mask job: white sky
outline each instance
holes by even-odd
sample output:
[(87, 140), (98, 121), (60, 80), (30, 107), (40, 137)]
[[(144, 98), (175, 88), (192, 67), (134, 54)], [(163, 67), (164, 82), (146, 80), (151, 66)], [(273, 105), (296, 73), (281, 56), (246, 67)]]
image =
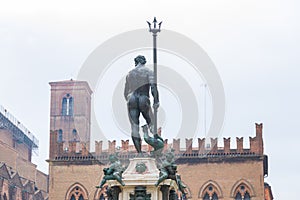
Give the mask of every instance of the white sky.
[(197, 0), (177, 1), (173, 0), (157, 1), (133, 0), (105, 1), (6, 1), (0, 0), (0, 67), (1, 71), (0, 88), (0, 103), (19, 119), (30, 130), (35, 133), (40, 142), (39, 157), (33, 158), (43, 172), (47, 172), (47, 164), (44, 160), (48, 159), (49, 121), (49, 104), (50, 92), (49, 81), (69, 79), (76, 76), (81, 66), (89, 54), (98, 46), (109, 38), (122, 32), (140, 28), (146, 28), (145, 20), (152, 20), (154, 15), (163, 20), (163, 27), (183, 34), (192, 39), (204, 48), (215, 64), (223, 81), (226, 98), (226, 119), (222, 136), (229, 137), (254, 136), (254, 122), (264, 122), (264, 131), (265, 153), (269, 155), (269, 177), (265, 180), (271, 184), (276, 199), (297, 199), (300, 162), (298, 145), (300, 138), (297, 127), (300, 121), (299, 93), (300, 89), (299, 70), (300, 59), (298, 55), (300, 49), (299, 2), (290, 0), (209, 0), (203, 1)]

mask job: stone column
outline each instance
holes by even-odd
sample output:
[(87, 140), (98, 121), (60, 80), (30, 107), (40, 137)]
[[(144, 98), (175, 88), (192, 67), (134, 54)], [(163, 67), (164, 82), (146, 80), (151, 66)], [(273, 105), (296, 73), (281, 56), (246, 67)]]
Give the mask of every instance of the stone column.
[(178, 198), (175, 190), (173, 188), (171, 191), (170, 189), (169, 200), (177, 200), (177, 198)]
[(118, 186), (114, 186), (110, 188), (109, 188), (107, 192), (108, 200), (119, 200), (119, 194), (121, 191), (120, 187)]
[(166, 185), (162, 185), (160, 189), (160, 190), (162, 193), (162, 200), (168, 200), (169, 198), (169, 187), (171, 186)]

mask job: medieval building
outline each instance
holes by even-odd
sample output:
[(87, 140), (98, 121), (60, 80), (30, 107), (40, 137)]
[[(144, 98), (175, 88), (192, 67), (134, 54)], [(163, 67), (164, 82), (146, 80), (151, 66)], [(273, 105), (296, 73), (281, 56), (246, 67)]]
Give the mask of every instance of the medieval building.
[[(108, 155), (118, 152), (120, 160), (126, 165), (129, 159), (135, 156), (134, 149), (129, 143), (129, 140), (122, 140), (122, 144), (120, 148), (116, 148), (116, 141), (108, 141), (108, 149), (102, 149), (103, 141), (95, 141), (95, 152), (90, 152), (91, 98), (92, 91), (86, 82), (70, 80), (70, 81), (51, 82), (50, 135), (49, 172), (49, 200), (96, 200), (105, 199), (105, 191), (96, 188), (103, 176), (103, 168), (108, 166)], [(237, 144), (236, 148), (231, 148), (231, 138), (223, 138), (224, 146), (219, 148), (217, 138), (212, 138), (209, 142), (201, 138), (198, 139), (198, 146), (193, 146), (193, 140), (188, 138), (185, 141), (185, 149), (181, 148), (181, 139), (174, 139), (170, 144), (166, 139), (165, 144), (165, 150), (171, 147), (174, 149), (179, 172), (183, 181), (187, 186), (187, 195), (180, 198), (183, 199), (220, 200), (268, 200), (273, 199), (271, 188), (265, 181), (265, 178), (268, 174), (268, 157), (264, 155), (263, 134), (263, 124), (256, 124), (256, 132), (254, 136), (250, 137), (250, 148), (244, 148), (244, 143), (243, 138), (236, 138)], [(149, 150), (149, 146), (143, 145), (144, 150)], [(207, 143), (211, 144), (209, 146), (205, 145)]]
[(38, 148), (38, 141), (30, 131), (12, 115), (5, 109), (1, 106), (0, 111), (0, 200), (43, 200), (48, 199), (48, 176), (36, 168), (37, 166), (31, 162), (32, 154), (33, 151)]

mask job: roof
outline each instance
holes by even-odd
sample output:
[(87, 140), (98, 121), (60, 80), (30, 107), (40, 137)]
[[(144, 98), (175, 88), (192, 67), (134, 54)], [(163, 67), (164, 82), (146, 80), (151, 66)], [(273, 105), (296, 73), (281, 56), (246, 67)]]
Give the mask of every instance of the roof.
[(78, 85), (76, 86), (81, 85), (82, 85), (86, 87), (90, 94), (94, 93), (93, 92), (89, 85), (90, 84), (86, 81), (76, 80), (71, 79), (69, 80), (55, 81), (49, 82), (49, 83), (51, 87), (59, 85), (75, 85), (73, 86)]

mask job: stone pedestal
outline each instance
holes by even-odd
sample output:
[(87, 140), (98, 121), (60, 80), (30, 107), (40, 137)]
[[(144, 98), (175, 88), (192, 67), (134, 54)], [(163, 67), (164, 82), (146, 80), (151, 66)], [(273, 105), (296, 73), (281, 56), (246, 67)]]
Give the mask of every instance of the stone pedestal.
[(119, 195), (119, 200), (130, 200), (130, 196), (134, 194), (137, 186), (143, 186), (146, 188), (146, 192), (149, 197), (151, 194), (151, 200), (164, 200), (169, 194), (169, 192), (163, 195), (163, 191), (165, 191), (167, 187), (168, 189), (174, 185), (170, 179), (168, 179), (163, 182), (156, 188), (155, 184), (159, 177), (159, 170), (157, 169), (156, 162), (154, 158), (134, 158), (130, 160), (130, 164), (122, 175), (125, 186), (121, 186), (117, 181), (109, 181), (110, 187), (117, 186), (121, 187), (121, 191)]

